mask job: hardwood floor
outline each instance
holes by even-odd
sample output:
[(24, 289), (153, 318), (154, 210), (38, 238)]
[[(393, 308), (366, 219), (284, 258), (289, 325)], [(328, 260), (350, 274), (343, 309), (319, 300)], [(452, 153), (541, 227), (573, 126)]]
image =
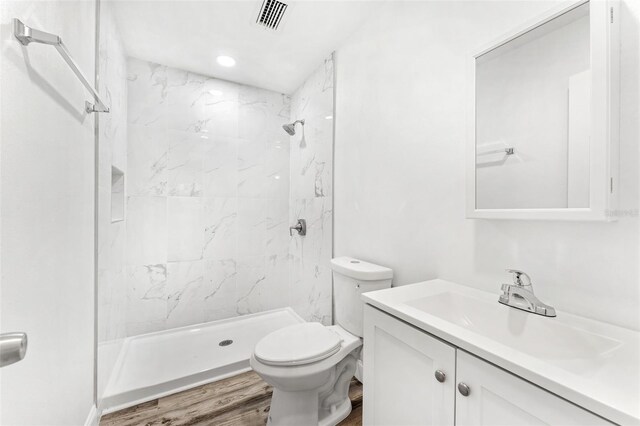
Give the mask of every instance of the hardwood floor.
[[(265, 425), (270, 405), (272, 390), (255, 372), (251, 371), (233, 377), (161, 398), (103, 416), (99, 426), (137, 426), (141, 425), (186, 426), (205, 425), (228, 426), (252, 426)], [(350, 397), (353, 409), (348, 417), (339, 426), (360, 426), (362, 422), (362, 384), (353, 378), (350, 388)]]

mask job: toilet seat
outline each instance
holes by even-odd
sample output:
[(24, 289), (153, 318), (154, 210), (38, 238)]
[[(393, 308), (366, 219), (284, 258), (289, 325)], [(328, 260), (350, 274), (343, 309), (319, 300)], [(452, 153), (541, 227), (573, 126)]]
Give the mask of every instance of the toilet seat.
[(319, 323), (304, 323), (286, 327), (271, 333), (258, 342), (254, 351), (254, 355), (257, 360), (265, 364), (275, 366), (293, 366), (304, 365), (323, 360), (338, 352), (341, 348), (342, 340), (337, 333)]

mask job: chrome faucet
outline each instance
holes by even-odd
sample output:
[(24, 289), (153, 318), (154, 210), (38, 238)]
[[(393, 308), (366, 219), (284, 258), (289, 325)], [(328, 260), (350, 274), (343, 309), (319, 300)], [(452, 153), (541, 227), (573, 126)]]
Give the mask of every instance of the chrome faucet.
[(514, 284), (502, 284), (502, 294), (499, 298), (499, 302), (503, 304), (540, 315), (550, 317), (555, 317), (556, 313), (554, 308), (541, 302), (534, 294), (531, 279), (525, 272), (507, 268), (507, 272), (513, 274), (513, 278)]
[(293, 231), (295, 230), (301, 236), (305, 236), (307, 231), (306, 219), (298, 219), (298, 220), (295, 226), (293, 226), (289, 227), (290, 235), (291, 236), (293, 236)]

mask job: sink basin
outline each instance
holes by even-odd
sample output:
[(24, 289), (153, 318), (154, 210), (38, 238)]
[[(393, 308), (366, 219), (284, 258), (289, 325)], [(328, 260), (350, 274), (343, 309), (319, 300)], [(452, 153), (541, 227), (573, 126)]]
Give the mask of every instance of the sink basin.
[(510, 372), (544, 389), (618, 424), (640, 424), (640, 381), (640, 332), (623, 328), (558, 310), (557, 317), (546, 317), (507, 306), (498, 302), (498, 292), (488, 292), (440, 279), (436, 279), (362, 294), (362, 298), (371, 308), (380, 310), (444, 341)]
[(496, 299), (495, 304), (489, 301), (452, 292), (445, 292), (405, 302), (409, 306), (464, 328), (529, 355), (548, 360), (561, 367), (581, 373), (595, 369), (611, 353), (621, 346), (621, 342), (614, 339), (560, 323), (556, 318), (544, 317), (525, 312), (499, 304)]

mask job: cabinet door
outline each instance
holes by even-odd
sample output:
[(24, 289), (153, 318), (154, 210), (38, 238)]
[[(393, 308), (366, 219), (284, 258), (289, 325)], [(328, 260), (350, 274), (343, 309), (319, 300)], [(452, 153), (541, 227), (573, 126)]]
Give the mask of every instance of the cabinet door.
[[(363, 424), (368, 426), (375, 425), (393, 426), (408, 425), (454, 425), (455, 377), (455, 348), (405, 323), (366, 304), (364, 318), (364, 353), (363, 358), (364, 378)], [(445, 374), (443, 382), (438, 381), (434, 375), (438, 369)]]
[(457, 382), (466, 384), (470, 390), (468, 396), (463, 396), (459, 389), (456, 393), (456, 425), (512, 425), (611, 425), (611, 423), (561, 398), (491, 364), (463, 351), (457, 350)]

